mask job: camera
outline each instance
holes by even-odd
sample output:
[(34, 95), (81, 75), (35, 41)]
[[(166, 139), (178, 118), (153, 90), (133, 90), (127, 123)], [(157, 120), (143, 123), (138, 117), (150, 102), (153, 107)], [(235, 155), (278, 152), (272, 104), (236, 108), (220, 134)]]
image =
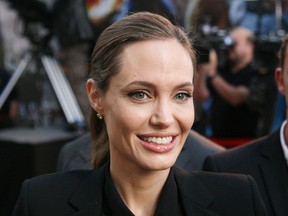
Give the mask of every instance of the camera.
[[(227, 52), (228, 48), (235, 46), (236, 43), (230, 35), (229, 30), (225, 29), (220, 29), (207, 25), (203, 25), (200, 29), (198, 35), (194, 41), (195, 47), (197, 51), (197, 60), (198, 64), (205, 63), (209, 62), (209, 50), (214, 49), (218, 56), (218, 65), (221, 69), (228, 61), (228, 57)], [(255, 66), (259, 68), (272, 69), (274, 70), (278, 65), (278, 61), (277, 54), (281, 46), (281, 40), (285, 33), (283, 30), (275, 32), (272, 32), (267, 35), (263, 35), (255, 37), (253, 41), (254, 45), (254, 62)]]
[(48, 7), (45, 3), (35, 0), (6, 0), (9, 4), (12, 9), (16, 10), (23, 22), (23, 35), (27, 37), (33, 44), (37, 44), (45, 42), (50, 39), (52, 26), (53, 25), (51, 17), (52, 17), (52, 14)]
[(232, 47), (235, 45), (235, 41), (233, 39), (230, 35), (228, 30), (224, 29), (220, 29), (213, 27), (207, 26), (203, 26), (200, 30), (196, 37), (195, 36), (194, 46), (197, 51), (197, 63), (199, 64), (208, 63), (209, 61), (209, 53), (211, 49), (213, 49), (217, 52), (219, 63), (218, 63), (220, 67), (224, 65), (226, 63), (227, 59), (227, 48)]
[(46, 4), (43, 2), (35, 0), (5, 0), (10, 4), (11, 8), (12, 8), (16, 10), (21, 18), (27, 22), (40, 22), (44, 24), (45, 25), (49, 25), (49, 22), (50, 12)]
[(274, 70), (278, 65), (278, 61), (277, 53), (280, 49), (282, 41), (282, 37), (285, 35), (285, 31), (277, 31), (279, 32), (274, 32), (267, 35), (258, 36), (255, 41), (254, 55), (255, 57), (255, 64), (259, 67)]

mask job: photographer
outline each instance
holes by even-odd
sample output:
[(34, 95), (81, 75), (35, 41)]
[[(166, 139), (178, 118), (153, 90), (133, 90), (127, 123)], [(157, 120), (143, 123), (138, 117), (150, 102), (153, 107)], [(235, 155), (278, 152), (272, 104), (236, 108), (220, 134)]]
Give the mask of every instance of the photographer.
[(231, 46), (227, 48), (228, 54), (228, 62), (224, 68), (218, 68), (218, 61), (216, 52), (212, 51), (210, 54), (210, 68), (208, 71), (207, 83), (212, 100), (210, 121), (212, 132), (212, 137), (219, 138), (253, 138), (257, 137), (257, 126), (259, 118), (259, 113), (255, 110), (250, 108), (247, 102), (250, 94), (251, 94), (250, 88), (253, 78), (259, 73), (252, 64), (254, 56), (254, 44), (253, 46), (254, 36), (250, 30), (243, 28), (235, 28), (229, 33), (234, 42)]

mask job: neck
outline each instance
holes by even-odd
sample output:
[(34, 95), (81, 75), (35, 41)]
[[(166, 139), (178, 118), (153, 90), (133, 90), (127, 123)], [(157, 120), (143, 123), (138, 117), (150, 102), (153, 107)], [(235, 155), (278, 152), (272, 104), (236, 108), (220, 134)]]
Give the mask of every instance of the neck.
[(170, 169), (159, 171), (150, 171), (137, 169), (131, 167), (115, 166), (111, 163), (110, 168), (111, 175), (115, 185), (122, 199), (129, 209), (136, 215), (154, 215), (158, 202), (159, 197), (162, 189), (168, 176)]

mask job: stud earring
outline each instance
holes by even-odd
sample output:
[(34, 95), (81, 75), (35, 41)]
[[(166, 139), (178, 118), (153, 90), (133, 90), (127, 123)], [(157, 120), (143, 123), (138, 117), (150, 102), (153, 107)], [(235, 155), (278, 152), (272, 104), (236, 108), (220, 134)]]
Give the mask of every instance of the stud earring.
[(103, 118), (103, 116), (101, 114), (97, 113), (96, 115), (98, 119), (102, 120)]

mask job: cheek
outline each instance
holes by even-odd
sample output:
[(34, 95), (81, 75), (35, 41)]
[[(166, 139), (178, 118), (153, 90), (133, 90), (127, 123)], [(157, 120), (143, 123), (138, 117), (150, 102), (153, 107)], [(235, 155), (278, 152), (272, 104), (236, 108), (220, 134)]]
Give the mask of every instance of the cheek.
[(192, 102), (192, 105), (184, 108), (178, 110), (179, 116), (179, 121), (181, 122), (182, 128), (186, 131), (190, 131), (191, 128), (194, 122), (195, 116), (194, 105)]
[(117, 130), (122, 132), (122, 134), (127, 134), (134, 130), (134, 131), (138, 129), (143, 125), (145, 124), (149, 115), (148, 114), (148, 109), (132, 106), (134, 107), (128, 106), (118, 106), (114, 105), (110, 110), (109, 113), (107, 112), (106, 124), (108, 130), (113, 130), (113, 131)]

